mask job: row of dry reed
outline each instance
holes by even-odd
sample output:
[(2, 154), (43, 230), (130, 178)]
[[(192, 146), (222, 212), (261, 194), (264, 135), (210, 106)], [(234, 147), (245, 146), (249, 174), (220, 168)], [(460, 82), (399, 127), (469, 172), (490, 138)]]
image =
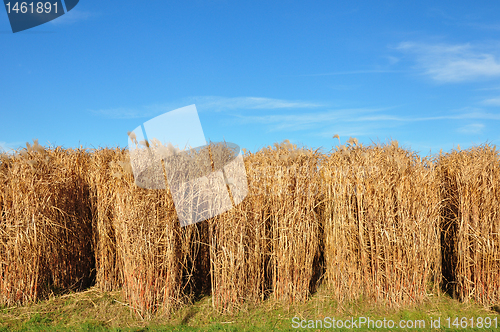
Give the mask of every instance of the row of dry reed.
[(485, 145), (478, 147), (474, 147), (464, 151), (454, 151), (440, 156), (437, 165), (441, 194), (444, 201), (442, 214), (443, 218), (441, 229), (443, 264), (443, 273), (446, 283), (446, 288), (454, 297), (464, 301), (474, 300), (487, 305), (500, 302), (500, 155), (494, 146)]
[(93, 231), (89, 197), (89, 186), (85, 179), (88, 168), (89, 155), (85, 151), (59, 148), (46, 150), (35, 142), (35, 145), (13, 156), (2, 155), (2, 161), (0, 167), (0, 208), (1, 212), (0, 227), (0, 304), (7, 305), (32, 301), (62, 289), (78, 290), (89, 286), (93, 281), (95, 271), (92, 244)]
[[(378, 303), (396, 306), (420, 302), (443, 283), (461, 300), (474, 299), (484, 304), (499, 301), (500, 260), (498, 247), (500, 220), (498, 209), (500, 176), (499, 155), (490, 145), (442, 155), (433, 160), (422, 158), (392, 142), (386, 145), (363, 146), (352, 140), (326, 155), (310, 149), (299, 149), (287, 141), (244, 156), (249, 191), (247, 197), (232, 209), (206, 221), (181, 228), (170, 189), (144, 189), (137, 186), (133, 177), (127, 151), (123, 149), (73, 150), (45, 149), (36, 144), (13, 155), (3, 155), (0, 167), (0, 305), (33, 301), (57, 290), (79, 289), (93, 283), (104, 290), (123, 289), (131, 307), (143, 316), (159, 312), (167, 313), (198, 295), (211, 293), (214, 308), (231, 311), (246, 303), (257, 303), (269, 297), (288, 303), (306, 300), (323, 281), (335, 300), (344, 301), (362, 297)], [(219, 169), (233, 156), (221, 145), (210, 145), (211, 170)], [(204, 175), (194, 168), (187, 178)], [(194, 203), (199, 199), (194, 192), (187, 199)]]
[(323, 192), (325, 196), (325, 208), (323, 217), (327, 284), (336, 298), (340, 300), (351, 300), (361, 297), (388, 305), (399, 305), (420, 302), (428, 295), (430, 282), (436, 289), (440, 282), (440, 258), (439, 224), (440, 220), (438, 183), (430, 161), (399, 147), (394, 140), (390, 145), (365, 147), (357, 146), (355, 141), (341, 148), (338, 152), (326, 157), (322, 166)]

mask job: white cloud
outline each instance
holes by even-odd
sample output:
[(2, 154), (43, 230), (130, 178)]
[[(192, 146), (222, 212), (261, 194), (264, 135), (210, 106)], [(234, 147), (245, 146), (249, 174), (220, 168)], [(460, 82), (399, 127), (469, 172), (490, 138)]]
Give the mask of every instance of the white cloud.
[(482, 103), (486, 105), (496, 106), (500, 106), (500, 97), (496, 98), (493, 98), (484, 100)]
[(500, 86), (493, 86), (491, 87), (482, 88), (474, 89), (477, 91), (487, 91), (500, 90)]
[[(460, 113), (421, 117), (406, 117), (381, 112), (389, 109), (388, 108), (382, 109), (368, 108), (364, 109), (344, 109), (315, 112), (311, 112), (296, 114), (285, 114), (247, 115), (243, 114), (235, 115), (239, 124), (259, 124), (268, 128), (269, 131), (299, 131), (308, 130), (317, 131), (318, 135), (326, 137), (333, 133), (342, 133), (345, 135), (360, 135), (364, 134), (375, 133), (382, 128), (392, 128), (418, 122), (444, 121), (451, 120), (500, 120), (500, 114), (485, 112), (479, 109), (470, 109), (460, 110)], [(478, 132), (480, 129), (478, 125), (468, 127), (464, 127), (463, 131), (469, 133), (473, 131)], [(333, 126), (334, 130), (330, 130)]]
[(414, 122), (426, 121), (447, 120), (461, 120), (465, 119), (486, 120), (500, 120), (500, 114), (494, 113), (489, 113), (479, 110), (474, 109), (472, 110), (467, 110), (467, 112), (456, 114), (443, 115), (439, 116), (421, 117), (406, 118), (396, 117), (391, 120), (395, 121)]
[[(354, 125), (338, 124), (333, 124), (326, 129), (327, 130), (320, 131), (316, 134), (318, 137), (332, 139), (334, 135), (339, 135), (341, 142), (345, 143), (346, 140), (350, 137), (358, 137), (375, 136), (383, 131), (386, 126), (371, 124), (360, 125), (358, 124)], [(337, 145), (338, 141), (336, 137), (333, 142)]]
[(484, 124), (476, 123), (472, 124), (471, 124), (458, 128), (457, 131), (463, 134), (478, 134), (482, 132), (484, 130), (485, 126)]
[(473, 46), (470, 44), (458, 44), (454, 45), (444, 44), (430, 44), (407, 42), (403, 42), (398, 45), (397, 50), (414, 55), (417, 63), (424, 73), (439, 82), (458, 82), (483, 78), (489, 78), (500, 77), (500, 62), (498, 49), (478, 46)]
[(231, 98), (227, 97), (209, 96), (204, 96), (202, 97), (194, 97), (189, 99), (193, 102), (203, 111), (203, 109), (220, 111), (227, 110), (250, 109), (279, 109), (302, 108), (315, 108), (323, 105), (314, 102), (295, 100), (288, 100), (259, 97), (235, 97)]
[(135, 107), (120, 107), (95, 110), (91, 110), (92, 113), (111, 118), (118, 118), (123, 119), (151, 117), (188, 105), (195, 104), (199, 112), (210, 111), (258, 110), (287, 109), (303, 109), (316, 108), (324, 105), (312, 102), (304, 101), (278, 99), (258, 97), (233, 97), (201, 96), (187, 98), (183, 100), (171, 103), (146, 105)]
[(26, 143), (20, 142), (8, 142), (0, 141), (0, 153), (2, 152), (11, 153), (15, 151), (17, 149), (23, 146)]
[[(400, 71), (393, 70), (375, 69), (373, 70), (357, 70), (347, 71), (329, 72), (325, 73), (309, 74), (295, 75), (291, 75), (289, 76), (298, 77), (305, 77), (324, 76), (330, 76), (347, 75), (366, 74), (370, 74), (391, 73), (399, 73)], [(394, 62), (395, 57), (390, 57)]]
[(271, 123), (287, 121), (294, 121), (302, 123), (320, 123), (325, 121), (334, 120), (345, 120), (350, 118), (350, 115), (363, 114), (369, 112), (374, 112), (379, 109), (340, 109), (338, 110), (334, 110), (318, 112), (312, 112), (297, 114), (280, 114), (256, 116), (252, 115), (244, 116), (238, 116), (242, 119), (247, 122), (264, 123)]
[(500, 24), (494, 24), (476, 23), (468, 23), (467, 25), (471, 26), (472, 27), (481, 29), (485, 30), (489, 30), (500, 31)]
[(400, 60), (400, 58), (392, 56), (387, 56), (387, 58), (390, 64), (393, 65), (399, 62)]
[[(361, 108), (357, 109), (343, 109), (318, 112), (310, 112), (298, 114), (247, 115), (236, 115), (240, 124), (261, 124), (266, 126), (272, 131), (279, 131), (283, 130), (294, 131), (317, 129), (325, 126), (344, 124), (348, 122), (363, 121), (370, 122), (369, 120), (365, 120), (367, 114), (374, 113), (384, 109), (378, 109)], [(375, 120), (371, 122), (376, 122), (379, 120)]]

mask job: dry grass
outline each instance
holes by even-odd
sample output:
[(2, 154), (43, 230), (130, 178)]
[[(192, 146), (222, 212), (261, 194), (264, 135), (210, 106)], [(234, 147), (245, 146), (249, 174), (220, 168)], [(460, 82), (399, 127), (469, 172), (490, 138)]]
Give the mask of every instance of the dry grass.
[(313, 263), (319, 255), (319, 221), (315, 212), (317, 189), (312, 185), (315, 178), (318, 154), (309, 150), (299, 150), (287, 141), (253, 154), (246, 154), (245, 161), (249, 190), (248, 195), (243, 202), (234, 209), (214, 219), (211, 223), (212, 288), (214, 305), (218, 309), (231, 311), (246, 302), (256, 303), (271, 295), (276, 299), (286, 301), (304, 301), (310, 293), (310, 284), (314, 276), (314, 268)]
[(323, 180), (324, 206), (323, 224), (325, 236), (325, 248), (326, 280), (334, 296), (338, 301), (353, 300), (361, 296), (367, 300), (392, 305), (402, 305), (421, 301), (426, 297), (431, 281), (437, 286), (440, 280), (439, 204), (440, 200), (437, 185), (431, 163), (401, 148), (393, 141), (390, 145), (363, 147), (352, 141), (346, 146), (339, 147), (322, 161), (321, 175)]
[(280, 145), (276, 144), (274, 149), (263, 149), (262, 154), (266, 164), (264, 185), (268, 188), (269, 193), (265, 196), (268, 200), (270, 219), (270, 260), (272, 284), (272, 293), (275, 299), (287, 302), (304, 301), (309, 297), (315, 270), (313, 264), (319, 258), (320, 221), (315, 209), (318, 202), (317, 195), (319, 194), (318, 185), (319, 179), (317, 171), (319, 155), (316, 151), (304, 149), (298, 149), (286, 141)]
[(0, 303), (4, 305), (17, 304), (47, 296), (49, 293), (67, 289), (80, 289), (90, 286), (93, 277), (92, 232), (92, 220), (89, 205), (89, 188), (84, 179), (88, 166), (88, 155), (85, 150), (59, 149), (45, 149), (36, 143), (32, 148), (28, 143), (27, 148), (12, 156), (3, 155), (0, 176), (1, 190), (0, 249)]
[[(212, 304), (217, 310), (232, 311), (237, 308), (245, 302), (258, 302), (264, 295), (266, 288), (264, 274), (267, 238), (262, 209), (262, 198), (252, 188), (252, 170), (247, 168), (249, 193), (245, 199), (234, 208), (208, 221), (208, 240), (207, 244), (210, 249), (210, 263), (212, 298)], [(217, 162), (213, 164), (215, 170), (219, 169), (235, 156), (224, 154), (224, 150), (219, 147), (212, 150), (212, 159)], [(232, 204), (241, 200), (234, 187), (230, 186)], [(240, 183), (247, 183), (247, 179), (230, 179)], [(248, 161), (250, 157), (246, 157), (246, 165)]]
[(118, 167), (110, 168), (119, 161), (126, 158), (126, 151), (119, 149), (100, 149), (92, 152), (89, 162), (89, 172), (86, 177), (90, 187), (91, 206), (93, 217), (94, 237), (93, 241), (97, 275), (96, 278), (96, 285), (104, 291), (110, 291), (122, 288), (123, 276), (121, 266), (121, 261), (118, 257), (116, 238), (116, 233), (113, 222), (115, 219), (115, 204), (117, 191), (115, 190), (116, 178), (121, 177), (123, 172), (119, 172)]
[(97, 272), (97, 284), (102, 290), (122, 289), (131, 307), (143, 317), (157, 311), (170, 312), (176, 303), (180, 301), (181, 291), (181, 282), (180, 231), (172, 199), (165, 190), (150, 190), (137, 187), (131, 171), (130, 160), (125, 150), (105, 150), (95, 151), (92, 162), (94, 170), (91, 180), (94, 195), (95, 223), (97, 232), (95, 249)]
[[(354, 139), (327, 154), (295, 146), (287, 141), (244, 156), (245, 174), (236, 166), (224, 167), (238, 155), (232, 147), (221, 144), (182, 152), (170, 146), (160, 146), (156, 141), (144, 142), (133, 160), (125, 149), (74, 150), (70, 149), (45, 149), (37, 143), (13, 155), (0, 155), (0, 305), (22, 304), (45, 297), (52, 292), (83, 288), (95, 281), (96, 286), (105, 291), (122, 289), (129, 304), (141, 317), (151, 317), (156, 313), (166, 314), (204, 294), (212, 294), (212, 306), (219, 311), (235, 312), (246, 303), (255, 304), (269, 298), (285, 303), (304, 302), (323, 281), (334, 300), (341, 302), (363, 298), (375, 303), (398, 306), (421, 302), (440, 285), (442, 274), (456, 296), (463, 300), (474, 299), (488, 305), (499, 301), (499, 193), (500, 170), (498, 153), (488, 146), (450, 153), (433, 160), (422, 158), (392, 142), (387, 145), (362, 146)], [(248, 182), (248, 196), (234, 185)], [(213, 176), (208, 180), (192, 182), (207, 175)], [(178, 220), (184, 220), (188, 226), (182, 228)], [(140, 171), (134, 180), (132, 169)], [(150, 168), (159, 163), (166, 168)], [(140, 158), (145, 152), (150, 158)]]
[[(161, 155), (162, 147), (153, 142), (148, 144), (150, 149), (136, 149), (133, 160), (129, 160), (124, 150), (106, 151), (97, 151), (94, 160), (94, 175), (91, 188), (95, 188), (96, 217), (97, 223), (96, 259), (98, 270), (97, 284), (104, 289), (112, 289), (122, 286), (129, 303), (140, 315), (148, 316), (156, 312), (171, 313), (173, 309), (192, 299), (195, 293), (210, 292), (210, 268), (209, 231), (208, 222), (201, 223), (180, 228), (178, 214), (182, 213), (184, 218), (188, 220), (206, 219), (216, 214), (220, 207), (220, 201), (211, 201), (206, 188), (189, 185), (190, 181), (209, 174), (215, 167), (219, 168), (229, 159), (233, 157), (229, 150), (213, 144), (208, 148), (191, 150), (184, 153), (177, 152), (171, 155)], [(156, 167), (162, 157), (174, 156), (163, 171)], [(171, 188), (178, 188), (174, 194), (184, 194), (174, 202)], [(131, 173), (133, 168), (139, 176), (134, 179)], [(143, 187), (167, 189), (145, 189), (137, 186), (138, 181)], [(226, 185), (222, 181), (223, 189), (227, 191)]]
[(496, 148), (489, 145), (484, 145), (463, 151), (455, 150), (449, 153), (440, 155), (437, 162), (441, 186), (441, 192), (444, 199), (442, 231), (443, 255), (443, 270), (447, 288), (453, 296), (463, 301), (474, 300), (485, 305), (500, 303), (500, 156)]

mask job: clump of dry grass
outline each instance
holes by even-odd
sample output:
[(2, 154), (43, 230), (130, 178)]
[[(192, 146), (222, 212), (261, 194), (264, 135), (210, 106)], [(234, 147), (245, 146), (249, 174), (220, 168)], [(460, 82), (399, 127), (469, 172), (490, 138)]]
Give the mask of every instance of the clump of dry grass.
[(441, 193), (444, 203), (442, 213), (444, 217), (442, 222), (443, 270), (446, 286), (452, 295), (464, 302), (471, 299), (488, 306), (500, 302), (500, 156), (495, 146), (485, 145), (464, 150), (454, 151), (440, 155), (437, 161), (437, 172), (439, 176), (441, 185)]
[(388, 145), (366, 147), (359, 145), (355, 139), (350, 139), (346, 146), (339, 147), (321, 161), (321, 177), (323, 184), (324, 213), (322, 219), (325, 236), (324, 250), (326, 270), (326, 281), (332, 292), (335, 299), (342, 301), (356, 299), (362, 296), (371, 301), (392, 305), (400, 305), (422, 301), (427, 295), (429, 282), (433, 282), (436, 288), (440, 280), (439, 215), (439, 202), (438, 185), (430, 160), (424, 159), (399, 147), (395, 141)]
[[(249, 192), (246, 198), (234, 208), (208, 221), (209, 229), (208, 243), (210, 250), (210, 259), (212, 302), (216, 309), (224, 311), (234, 311), (244, 303), (255, 303), (263, 299), (268, 289), (266, 282), (266, 263), (268, 259), (268, 228), (266, 224), (266, 206), (264, 193), (259, 193), (256, 189), (262, 175), (257, 168), (248, 166), (258, 159), (255, 155), (246, 155), (245, 161)], [(215, 158), (215, 160), (224, 160), (224, 157)]]
[(130, 305), (143, 315), (149, 315), (158, 311), (164, 311), (168, 313), (181, 302), (181, 279), (182, 275), (180, 241), (179, 235), (180, 231), (172, 199), (162, 192), (131, 186), (127, 183), (122, 183), (117, 194), (115, 216), (113, 222), (117, 244), (118, 255), (122, 259), (123, 289)]
[(19, 304), (35, 300), (61, 290), (80, 289), (90, 285), (93, 278), (93, 269), (91, 213), (89, 207), (89, 189), (84, 180), (88, 165), (88, 153), (84, 150), (45, 149), (35, 141), (34, 145), (27, 144), (27, 148), (9, 156), (3, 154), (0, 175), (1, 190), (0, 249), (0, 304), (5, 305)]
[[(92, 152), (89, 162), (89, 171), (87, 175), (87, 179), (90, 189), (90, 204), (92, 211), (93, 218), (94, 238), (93, 238), (96, 267), (96, 285), (104, 291), (109, 291), (121, 289), (123, 280), (123, 272), (121, 266), (121, 260), (118, 256), (119, 253), (117, 249), (116, 234), (114, 223), (116, 211), (115, 207), (117, 190), (116, 187), (119, 179), (126, 177), (130, 180), (131, 174), (129, 170), (126, 166), (126, 151), (122, 149), (117, 148), (115, 149), (97, 149)], [(122, 168), (119, 163), (123, 163)]]
[(270, 187), (269, 202), (271, 236), (270, 261), (272, 269), (272, 289), (274, 298), (289, 303), (305, 301), (310, 294), (316, 266), (313, 265), (318, 260), (320, 253), (320, 219), (317, 213), (319, 180), (318, 167), (319, 154), (315, 151), (308, 149), (298, 149), (290, 143), (286, 141), (272, 149), (264, 150), (262, 157), (268, 166), (265, 172), (266, 179), (263, 184)]
[[(37, 300), (55, 290), (79, 289), (95, 281), (102, 290), (122, 289), (131, 307), (144, 318), (159, 313), (168, 314), (197, 295), (212, 293), (213, 306), (222, 311), (234, 311), (245, 303), (257, 303), (269, 297), (288, 303), (306, 300), (321, 279), (325, 281), (337, 301), (354, 300), (361, 296), (374, 302), (398, 306), (422, 301), (441, 281), (441, 259), (445, 279), (453, 293), (462, 300), (473, 298), (485, 304), (499, 301), (499, 201), (500, 158), (494, 148), (487, 146), (442, 155), (434, 162), (402, 148), (394, 141), (387, 145), (362, 146), (354, 137), (327, 155), (284, 142), (244, 156), (245, 173), (236, 166), (226, 167), (238, 154), (233, 146), (223, 143), (182, 151), (170, 145), (164, 146), (154, 139), (139, 144), (131, 132), (130, 139), (138, 147), (134, 159), (126, 149), (45, 149), (36, 141), (14, 155), (0, 154), (0, 304), (7, 305)], [(248, 183), (248, 195), (240, 188), (242, 183)], [(188, 226), (182, 227), (178, 220), (184, 220)], [(192, 182), (203, 177), (208, 180)]]
[(144, 189), (137, 186), (132, 171), (127, 150), (118, 149), (103, 149), (95, 151), (92, 160), (92, 175), (90, 179), (93, 194), (92, 198), (96, 231), (95, 248), (97, 275), (96, 283), (103, 290), (122, 289), (131, 306), (138, 313), (143, 316), (164, 310), (168, 313), (180, 297), (181, 270), (179, 255), (179, 228), (172, 200), (165, 191)]
[[(210, 291), (210, 272), (209, 233), (208, 222), (183, 227), (179, 224), (178, 213), (185, 213), (188, 218), (192, 214), (193, 220), (206, 219), (205, 214), (212, 215), (218, 210), (217, 201), (209, 201), (210, 195), (197, 187), (187, 187), (185, 191), (177, 191), (183, 195), (182, 201), (174, 204), (171, 188), (176, 185), (180, 186), (208, 174), (216, 167), (222, 167), (230, 156), (222, 147), (214, 146), (190, 150), (182, 154), (170, 145), (164, 147), (154, 139), (144, 148), (135, 150), (132, 161), (124, 150), (97, 152), (94, 159), (96, 176), (91, 180), (96, 189), (97, 219), (97, 233), (96, 258), (98, 270), (97, 283), (105, 289), (107, 280), (111, 280), (110, 286), (121, 286), (132, 307), (142, 316), (148, 316), (160, 312), (168, 314), (175, 308), (189, 300), (197, 293)], [(132, 177), (132, 168), (136, 174), (136, 178)], [(162, 158), (166, 163), (160, 164)], [(173, 156), (177, 158), (167, 159)]]
[(230, 311), (235, 310), (245, 302), (256, 303), (271, 295), (277, 300), (288, 302), (305, 301), (309, 295), (318, 266), (314, 266), (319, 256), (320, 224), (316, 210), (318, 189), (317, 178), (317, 161), (320, 155), (313, 150), (299, 149), (287, 140), (253, 154), (247, 153), (245, 157), (246, 174), (248, 179), (248, 196), (236, 207), (211, 221), (212, 292), (214, 305), (217, 309)]

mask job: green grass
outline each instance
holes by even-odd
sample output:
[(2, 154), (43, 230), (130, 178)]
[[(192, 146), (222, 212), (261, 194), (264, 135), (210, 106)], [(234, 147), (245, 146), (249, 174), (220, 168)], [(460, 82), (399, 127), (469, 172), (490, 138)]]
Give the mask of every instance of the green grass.
[[(205, 297), (194, 303), (180, 308), (169, 318), (158, 316), (143, 319), (128, 307), (119, 292), (102, 292), (93, 288), (83, 292), (51, 297), (49, 299), (21, 307), (0, 308), (0, 332), (9, 331), (236, 331), (295, 331), (304, 329), (293, 328), (292, 320), (295, 316), (295, 322), (303, 320), (305, 325), (330, 317), (337, 319), (349, 319), (353, 316), (357, 321), (361, 317), (370, 317), (373, 321), (385, 319), (397, 322), (402, 319), (415, 321), (422, 320), (426, 322), (426, 329), (369, 329), (365, 328), (343, 329), (323, 329), (339, 331), (419, 331), (429, 330), (429, 320), (441, 317), (441, 329), (433, 329), (433, 331), (468, 331), (472, 330), (483, 331), (500, 330), (500, 313), (471, 303), (460, 303), (443, 294), (430, 295), (427, 302), (414, 307), (400, 308), (387, 308), (380, 305), (374, 305), (362, 300), (340, 305), (331, 300), (326, 292), (321, 290), (306, 303), (293, 305), (285, 305), (269, 300), (258, 306), (246, 305), (235, 313), (219, 313), (212, 308), (210, 297)], [(467, 317), (469, 322), (471, 317), (489, 317), (498, 321), (498, 328), (483, 329), (446, 328), (448, 316), (451, 324), (455, 317)], [(316, 331), (316, 327), (305, 330)]]

